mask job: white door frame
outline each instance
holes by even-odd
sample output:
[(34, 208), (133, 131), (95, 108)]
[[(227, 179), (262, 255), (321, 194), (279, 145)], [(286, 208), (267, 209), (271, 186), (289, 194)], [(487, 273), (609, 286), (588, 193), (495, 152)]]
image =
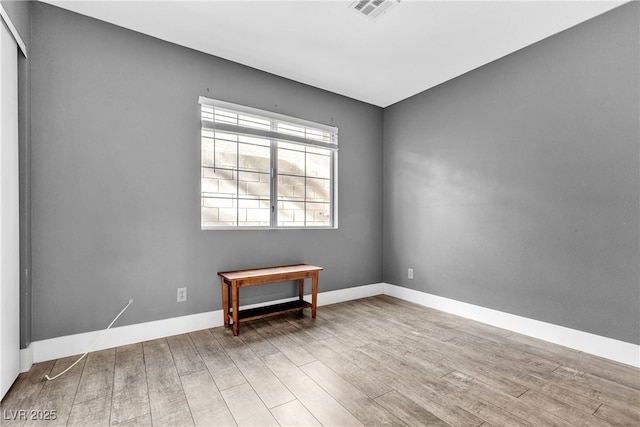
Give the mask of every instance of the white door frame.
[(0, 396), (4, 397), (20, 372), (20, 256), (19, 233), (19, 168), (18, 143), (18, 46), (10, 28), (5, 22), (10, 22), (3, 13), (0, 22), (0, 344)]

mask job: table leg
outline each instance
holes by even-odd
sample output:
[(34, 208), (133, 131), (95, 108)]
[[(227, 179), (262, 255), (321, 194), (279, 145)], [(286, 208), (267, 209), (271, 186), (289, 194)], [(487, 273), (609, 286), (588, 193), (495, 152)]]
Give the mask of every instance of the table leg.
[(227, 327), (229, 326), (229, 321), (228, 317), (229, 309), (229, 291), (228, 286), (225, 282), (223, 277), (221, 280), (222, 292), (222, 300), (223, 318), (224, 326)]
[(317, 301), (318, 283), (318, 273), (316, 272), (312, 277), (312, 318), (316, 318)]
[(232, 327), (233, 335), (235, 336), (239, 335), (239, 290), (238, 286), (232, 285), (231, 288), (232, 294), (231, 298), (232, 304), (232, 322), (233, 320)]
[(304, 298), (304, 279), (300, 279), (298, 280), (299, 288), (299, 299), (301, 302)]

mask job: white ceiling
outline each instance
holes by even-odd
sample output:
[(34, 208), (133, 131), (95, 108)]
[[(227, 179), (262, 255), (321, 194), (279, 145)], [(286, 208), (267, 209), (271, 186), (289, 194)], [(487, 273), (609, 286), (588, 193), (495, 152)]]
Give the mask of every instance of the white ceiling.
[(265, 0), (243, 1), (110, 1), (101, 0), (71, 1), (44, 0), (45, 2), (168, 41), (379, 106), (385, 107), (474, 69), (618, 6), (625, 1), (518, 1), (457, 1), (403, 0), (375, 20), (360, 15), (348, 7), (353, 1), (281, 1)]

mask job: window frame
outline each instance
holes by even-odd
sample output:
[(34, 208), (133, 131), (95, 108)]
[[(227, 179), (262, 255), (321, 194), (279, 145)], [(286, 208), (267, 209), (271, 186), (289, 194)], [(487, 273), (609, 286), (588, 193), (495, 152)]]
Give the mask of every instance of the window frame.
[[(201, 123), (200, 142), (200, 204), (201, 208), (200, 223), (201, 230), (293, 230), (325, 230), (338, 228), (338, 128), (336, 127), (265, 110), (201, 96), (199, 98)], [(230, 132), (241, 135), (264, 138), (269, 140), (270, 186), (269, 200), (270, 204), (270, 216), (269, 225), (259, 226), (243, 226), (236, 217), (235, 225), (204, 225), (202, 210), (204, 198), (203, 191), (203, 164), (202, 149), (205, 129), (215, 131)], [(280, 201), (278, 190), (278, 177), (287, 174), (278, 174), (278, 143), (288, 143), (328, 150), (330, 159), (330, 185), (329, 211), (331, 217), (328, 225), (278, 225), (278, 205)], [(264, 119), (269, 120), (271, 127), (270, 131), (245, 128), (239, 125), (227, 125), (203, 119), (203, 106), (217, 108), (238, 114), (244, 114)], [(274, 123), (282, 123), (294, 125), (330, 133), (331, 137), (331, 143), (278, 132), (274, 130)], [(242, 199), (237, 192), (234, 199), (236, 209), (240, 209), (237, 203)], [(303, 200), (305, 207), (314, 200), (309, 201), (306, 195)], [(234, 170), (236, 174), (241, 172), (240, 165), (237, 163)], [(304, 180), (316, 178), (308, 176), (305, 169)], [(245, 129), (249, 133), (243, 133), (240, 129)], [(305, 212), (305, 224), (307, 220)]]

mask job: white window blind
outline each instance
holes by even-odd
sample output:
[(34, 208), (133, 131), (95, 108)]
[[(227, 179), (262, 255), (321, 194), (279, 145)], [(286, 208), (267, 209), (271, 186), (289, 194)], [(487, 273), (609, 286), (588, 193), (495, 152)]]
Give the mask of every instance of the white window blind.
[(262, 228), (311, 227), (330, 228), (336, 226), (336, 181), (338, 138), (338, 128), (252, 108), (201, 97), (201, 225), (203, 229), (214, 228)]

